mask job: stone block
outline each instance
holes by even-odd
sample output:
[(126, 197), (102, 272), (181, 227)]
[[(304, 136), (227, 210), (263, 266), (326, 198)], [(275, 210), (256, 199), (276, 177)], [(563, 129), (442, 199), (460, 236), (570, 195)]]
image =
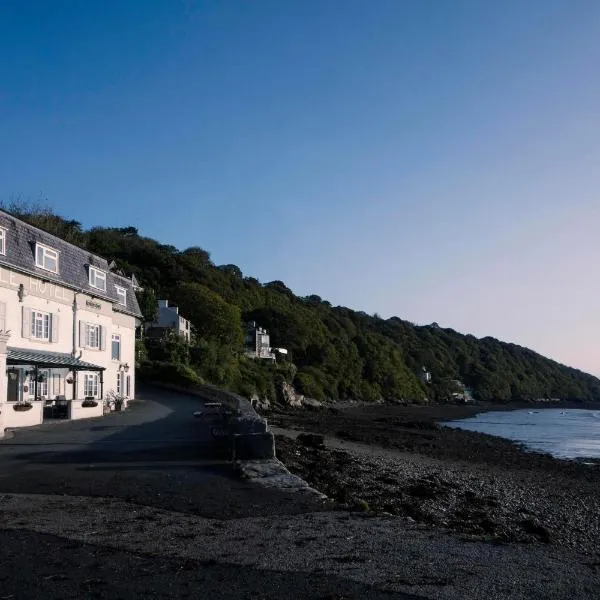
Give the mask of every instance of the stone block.
[(270, 431), (263, 433), (234, 434), (232, 443), (233, 447), (233, 461), (246, 460), (266, 460), (275, 458), (275, 449), (274, 436)]

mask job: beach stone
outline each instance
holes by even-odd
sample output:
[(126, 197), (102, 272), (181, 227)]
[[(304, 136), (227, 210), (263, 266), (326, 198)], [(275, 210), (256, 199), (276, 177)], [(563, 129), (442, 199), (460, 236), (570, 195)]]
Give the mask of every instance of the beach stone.
[(521, 521), (520, 525), (525, 532), (536, 536), (542, 541), (549, 544), (552, 540), (552, 534), (550, 530), (545, 526), (535, 519), (526, 519)]
[(297, 436), (297, 442), (306, 447), (317, 448), (324, 448), (325, 446), (324, 439), (323, 435), (308, 433), (302, 433)]

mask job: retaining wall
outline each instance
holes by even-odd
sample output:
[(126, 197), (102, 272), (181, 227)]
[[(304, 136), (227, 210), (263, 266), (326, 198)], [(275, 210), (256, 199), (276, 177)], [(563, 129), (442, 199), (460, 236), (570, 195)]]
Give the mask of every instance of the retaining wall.
[(198, 385), (192, 388), (157, 382), (148, 382), (152, 385), (166, 389), (197, 396), (206, 402), (218, 402), (228, 407), (233, 413), (228, 424), (232, 456), (232, 460), (262, 460), (275, 458), (274, 436), (268, 427), (267, 421), (257, 413), (248, 399), (238, 394), (209, 385)]

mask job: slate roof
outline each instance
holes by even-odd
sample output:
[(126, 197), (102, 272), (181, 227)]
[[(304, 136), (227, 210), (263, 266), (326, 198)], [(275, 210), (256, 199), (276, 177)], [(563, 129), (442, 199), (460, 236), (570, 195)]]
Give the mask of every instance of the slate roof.
[[(142, 317), (134, 291), (132, 280), (109, 271), (109, 264), (107, 260), (24, 222), (0, 210), (0, 227), (6, 229), (6, 255), (0, 255), (0, 266), (4, 265), (47, 281), (54, 282), (89, 294), (96, 297), (112, 302), (114, 310), (135, 316)], [(36, 242), (49, 246), (59, 252), (59, 273), (56, 274), (36, 266), (35, 253)], [(106, 292), (93, 287), (89, 283), (88, 268), (91, 264), (106, 273)], [(115, 285), (125, 288), (127, 292), (126, 296), (127, 306), (119, 305)]]
[(74, 370), (89, 370), (96, 371), (105, 370), (105, 368), (78, 359), (67, 353), (63, 353), (13, 348), (7, 348), (7, 365), (35, 365), (48, 368), (65, 367)]

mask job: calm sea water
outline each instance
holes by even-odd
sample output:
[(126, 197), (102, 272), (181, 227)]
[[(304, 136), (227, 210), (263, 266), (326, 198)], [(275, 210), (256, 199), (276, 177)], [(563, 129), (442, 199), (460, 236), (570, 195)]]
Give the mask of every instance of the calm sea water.
[(548, 453), (556, 457), (565, 459), (586, 458), (600, 458), (600, 411), (594, 410), (570, 409), (566, 410), (556, 409), (541, 409), (539, 410), (521, 410), (483, 413), (467, 419), (443, 423), (449, 426), (498, 436), (522, 443), (530, 449)]

